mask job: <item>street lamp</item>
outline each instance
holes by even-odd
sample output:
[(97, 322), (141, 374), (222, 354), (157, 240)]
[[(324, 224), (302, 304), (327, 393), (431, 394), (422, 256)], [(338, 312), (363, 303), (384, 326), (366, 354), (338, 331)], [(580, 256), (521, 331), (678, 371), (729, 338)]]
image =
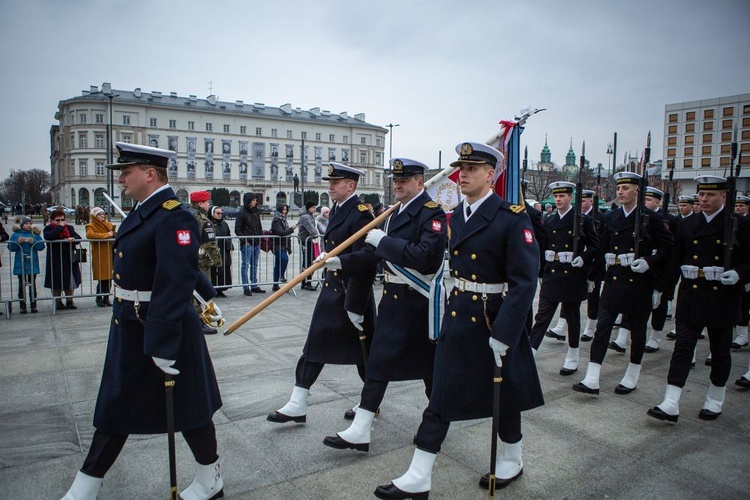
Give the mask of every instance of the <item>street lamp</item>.
[[(386, 127), (390, 129), (389, 132), (389, 160), (388, 165), (390, 165), (390, 159), (393, 158), (392, 152), (393, 132), (393, 128), (401, 125), (389, 123)], [(391, 204), (393, 202), (392, 197), (392, 179), (387, 179), (387, 188), (386, 200), (387, 204)], [(386, 167), (385, 171), (386, 175), (390, 170), (390, 167)]]
[[(112, 126), (113, 128), (113, 99), (120, 96), (112, 92), (111, 85), (105, 82), (102, 86), (102, 92), (109, 100), (109, 117), (106, 129), (107, 137), (107, 163), (112, 165), (113, 161)], [(114, 200), (116, 197), (114, 191), (114, 178), (112, 169), (107, 169), (107, 191)], [(110, 217), (114, 217), (114, 206), (110, 205)]]

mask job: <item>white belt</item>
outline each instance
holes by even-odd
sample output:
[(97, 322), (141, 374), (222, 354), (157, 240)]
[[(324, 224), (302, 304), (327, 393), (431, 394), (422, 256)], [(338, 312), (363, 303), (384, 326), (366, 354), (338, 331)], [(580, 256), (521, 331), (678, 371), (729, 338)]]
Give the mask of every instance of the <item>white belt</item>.
[(412, 285), (408, 281), (396, 275), (388, 273), (385, 273), (384, 278), (385, 283), (395, 284)]
[(151, 298), (151, 291), (146, 291), (130, 290), (124, 289), (114, 284), (114, 294), (115, 298), (117, 298), (134, 302), (149, 302)]
[(461, 278), (455, 280), (454, 285), (460, 292), (472, 292), (494, 294), (505, 293), (508, 289), (508, 284), (506, 283), (493, 284), (472, 282)]

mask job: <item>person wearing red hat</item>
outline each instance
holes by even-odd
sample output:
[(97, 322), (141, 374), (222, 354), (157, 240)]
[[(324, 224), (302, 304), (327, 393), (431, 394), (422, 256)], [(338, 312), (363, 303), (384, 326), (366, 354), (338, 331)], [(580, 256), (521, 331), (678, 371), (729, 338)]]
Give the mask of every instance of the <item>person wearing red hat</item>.
[[(207, 191), (198, 191), (190, 194), (191, 205), (190, 210), (193, 214), (199, 227), (200, 240), (199, 253), (199, 266), (201, 271), (210, 279), (212, 267), (222, 267), (221, 253), (216, 240), (216, 236), (214, 226), (208, 216), (208, 209), (210, 205), (210, 193)], [(204, 334), (217, 334), (216, 329), (204, 323), (202, 326)], [(194, 301), (197, 313), (201, 314), (201, 305)]]

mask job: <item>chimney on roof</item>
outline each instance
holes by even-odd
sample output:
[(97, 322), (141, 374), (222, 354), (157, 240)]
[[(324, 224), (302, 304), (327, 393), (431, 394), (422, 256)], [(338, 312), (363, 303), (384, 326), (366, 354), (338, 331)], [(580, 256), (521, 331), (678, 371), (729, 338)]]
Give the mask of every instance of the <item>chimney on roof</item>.
[(192, 102), (196, 102), (197, 100), (197, 96), (195, 95), (189, 95), (189, 101)]
[(243, 107), (244, 105), (244, 101), (242, 100), (236, 100), (235, 103), (235, 105), (239, 107)]
[(257, 103), (257, 102), (253, 104), (253, 107), (260, 110), (265, 109), (265, 104), (263, 103)]
[(344, 112), (339, 113), (339, 117), (343, 120), (348, 120), (348, 114), (345, 110)]
[(91, 85), (90, 88), (89, 92), (92, 93), (97, 93), (98, 91), (98, 86)]
[(354, 118), (359, 121), (365, 122), (365, 113), (357, 113), (359, 114), (355, 114)]
[(209, 95), (206, 99), (209, 104), (214, 105), (216, 104), (216, 96), (212, 94), (213, 95)]
[(321, 115), (321, 111), (319, 107), (314, 107), (309, 110), (313, 115), (317, 117)]
[(102, 83), (102, 93), (107, 94), (111, 94), (112, 92), (112, 90), (111, 83), (107, 82), (103, 82), (105, 83)]
[(283, 112), (287, 114), (291, 114), (292, 111), (290, 102), (285, 104), (283, 104), (280, 108), (282, 111)]
[(134, 91), (134, 96), (137, 98), (141, 98), (142, 96), (141, 88), (135, 88)]
[(170, 92), (170, 97), (177, 97), (177, 92)]
[(162, 93), (159, 91), (152, 91), (151, 93), (152, 97), (156, 98), (160, 98), (162, 97)]

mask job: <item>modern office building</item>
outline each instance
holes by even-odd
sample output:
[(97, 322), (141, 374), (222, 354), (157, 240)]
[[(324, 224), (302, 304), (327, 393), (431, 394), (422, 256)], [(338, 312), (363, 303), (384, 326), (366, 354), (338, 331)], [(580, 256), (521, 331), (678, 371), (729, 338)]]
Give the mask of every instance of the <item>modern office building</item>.
[(105, 166), (111, 159), (113, 144), (118, 141), (154, 146), (175, 151), (176, 159), (168, 168), (169, 181), (182, 201), (187, 201), (190, 191), (226, 188), (230, 193), (231, 204), (238, 207), (245, 192), (259, 193), (263, 204), (274, 206), (279, 201), (298, 207), (301, 203), (301, 194), (294, 199), (293, 192), (317, 191), (322, 205), (330, 205), (326, 182), (321, 179), (327, 172), (329, 160), (346, 163), (365, 172), (357, 190), (360, 195), (383, 195), (385, 128), (367, 123), (363, 113), (351, 116), (346, 112), (334, 113), (318, 108), (303, 110), (289, 104), (273, 107), (260, 103), (248, 104), (242, 101), (222, 102), (213, 95), (201, 100), (194, 95), (182, 97), (175, 93), (145, 92), (138, 88), (131, 90), (114, 90), (108, 82), (100, 89), (95, 85), (81, 95), (60, 101), (50, 135), (53, 202), (71, 206), (108, 206), (102, 192), (110, 189), (116, 202), (128, 209), (133, 201), (121, 196), (116, 176), (112, 178)]
[(738, 192), (748, 192), (750, 188), (750, 130), (750, 94), (737, 95), (665, 105), (664, 136), (664, 163), (661, 173), (662, 179), (668, 179), (669, 169), (674, 163), (674, 181), (680, 185), (682, 194), (695, 193), (696, 183), (691, 179), (700, 175), (710, 175), (727, 176), (731, 153), (731, 146), (736, 129), (738, 148), (738, 157), (742, 153), (745, 165), (737, 182)]

